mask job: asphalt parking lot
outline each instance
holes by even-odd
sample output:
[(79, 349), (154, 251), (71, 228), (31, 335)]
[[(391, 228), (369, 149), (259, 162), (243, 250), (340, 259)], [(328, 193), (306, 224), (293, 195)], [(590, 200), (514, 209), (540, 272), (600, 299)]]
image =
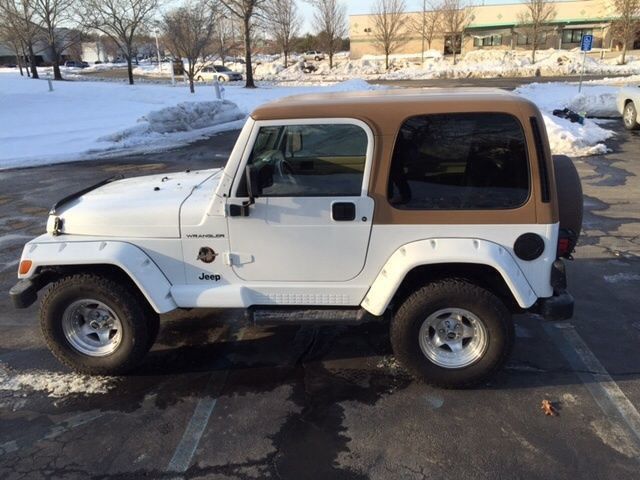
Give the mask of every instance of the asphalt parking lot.
[[(509, 365), (484, 387), (466, 391), (437, 390), (414, 381), (403, 372), (391, 355), (386, 325), (379, 323), (348, 327), (256, 327), (243, 323), (242, 312), (203, 311), (174, 313), (163, 318), (158, 342), (140, 369), (126, 377), (103, 380), (91, 394), (91, 381), (72, 375), (58, 364), (45, 347), (38, 328), (37, 306), (22, 311), (12, 310), (6, 293), (13, 283), (22, 243), (43, 231), (49, 205), (63, 196), (115, 173), (130, 175), (223, 165), (238, 133), (222, 134), (181, 150), (133, 158), (88, 162), (0, 172), (0, 478), (214, 478), (225, 479), (284, 478), (288, 479), (365, 478), (447, 479), (592, 478), (638, 479), (640, 468), (640, 236), (640, 134), (625, 132), (617, 122), (609, 124), (617, 133), (609, 155), (576, 160), (585, 193), (584, 237), (569, 270), (569, 286), (576, 299), (576, 314), (573, 321), (549, 325), (532, 316), (517, 317), (517, 343)], [(539, 408), (543, 398), (552, 401), (560, 415), (547, 418)], [(46, 391), (55, 383), (63, 383), (61, 391)]]

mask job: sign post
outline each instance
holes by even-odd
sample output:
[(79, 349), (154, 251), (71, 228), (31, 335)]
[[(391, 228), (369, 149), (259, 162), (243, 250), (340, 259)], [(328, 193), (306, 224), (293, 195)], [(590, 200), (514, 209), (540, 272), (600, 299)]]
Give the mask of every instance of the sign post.
[(592, 50), (593, 42), (593, 35), (586, 34), (582, 36), (581, 43), (581, 50), (583, 53), (583, 61), (580, 78), (579, 89), (579, 94), (581, 91), (582, 85), (587, 53)]

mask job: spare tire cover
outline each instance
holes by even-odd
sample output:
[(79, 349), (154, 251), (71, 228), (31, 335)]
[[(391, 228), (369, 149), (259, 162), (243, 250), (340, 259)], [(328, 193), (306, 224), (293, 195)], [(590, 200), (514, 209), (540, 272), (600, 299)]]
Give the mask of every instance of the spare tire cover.
[(560, 228), (570, 230), (576, 235), (576, 241), (579, 236), (582, 228), (583, 212), (583, 193), (580, 178), (576, 168), (572, 160), (568, 156), (560, 155), (554, 155), (553, 160), (557, 191)]

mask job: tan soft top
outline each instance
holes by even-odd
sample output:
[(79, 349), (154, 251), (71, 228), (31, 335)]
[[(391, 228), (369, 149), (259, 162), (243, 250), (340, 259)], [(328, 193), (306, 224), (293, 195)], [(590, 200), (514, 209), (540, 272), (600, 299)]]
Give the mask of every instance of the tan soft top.
[(449, 112), (503, 112), (515, 114), (533, 115), (537, 114), (537, 108), (530, 101), (500, 89), (480, 88), (467, 89), (463, 88), (433, 89), (391, 89), (349, 92), (308, 94), (286, 97), (266, 104), (257, 108), (251, 115), (254, 120), (273, 120), (303, 118), (324, 118), (335, 117), (356, 118), (364, 121), (374, 128), (375, 135), (392, 135), (396, 133), (400, 125), (406, 118), (416, 115)]

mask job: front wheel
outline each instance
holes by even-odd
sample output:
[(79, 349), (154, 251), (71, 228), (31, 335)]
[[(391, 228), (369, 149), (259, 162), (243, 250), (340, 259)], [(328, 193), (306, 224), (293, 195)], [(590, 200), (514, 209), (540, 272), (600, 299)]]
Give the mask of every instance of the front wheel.
[(629, 101), (625, 106), (623, 112), (623, 120), (625, 128), (629, 130), (635, 130), (640, 128), (638, 121), (637, 111), (633, 102)]
[(419, 379), (436, 386), (447, 388), (467, 388), (483, 382), (504, 364), (512, 349), (514, 338), (514, 328), (510, 313), (497, 297), (483, 288), (462, 280), (447, 279), (429, 284), (414, 292), (399, 308), (391, 323), (391, 341), (396, 358)]
[(144, 357), (152, 345), (158, 330), (158, 317), (144, 301), (141, 297), (134, 294), (124, 285), (108, 277), (89, 274), (68, 275), (55, 282), (45, 295), (42, 302), (40, 323), (47, 345), (59, 361), (77, 372), (95, 375), (115, 375), (125, 373), (137, 365)]
[(221, 83), (227, 82), (226, 81), (226, 77), (222, 76), (219, 76), (218, 78), (218, 82)]

